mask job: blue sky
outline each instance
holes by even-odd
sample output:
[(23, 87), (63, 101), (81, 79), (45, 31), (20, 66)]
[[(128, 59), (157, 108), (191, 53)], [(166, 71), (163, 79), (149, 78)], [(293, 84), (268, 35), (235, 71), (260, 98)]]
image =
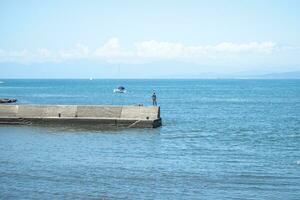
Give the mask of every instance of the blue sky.
[[(215, 75), (221, 77), (227, 74), (257, 74), (292, 71), (300, 71), (300, 22), (300, 1), (294, 0), (249, 0), (171, 1), (64, 1), (25, 1), (3, 0), (0, 3), (0, 78), (84, 78), (88, 77), (103, 78), (193, 78)], [(120, 74), (117, 68), (121, 68)]]

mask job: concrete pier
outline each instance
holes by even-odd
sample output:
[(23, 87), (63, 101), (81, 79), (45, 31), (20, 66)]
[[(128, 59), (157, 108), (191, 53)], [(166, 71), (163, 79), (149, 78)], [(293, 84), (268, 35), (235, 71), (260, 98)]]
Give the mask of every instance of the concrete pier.
[(81, 125), (99, 127), (107, 125), (112, 126), (134, 128), (155, 128), (161, 126), (160, 107), (138, 106), (119, 106), (97, 105), (0, 105), (0, 124), (17, 124), (28, 125), (41, 124), (45, 125), (50, 124), (58, 124)]

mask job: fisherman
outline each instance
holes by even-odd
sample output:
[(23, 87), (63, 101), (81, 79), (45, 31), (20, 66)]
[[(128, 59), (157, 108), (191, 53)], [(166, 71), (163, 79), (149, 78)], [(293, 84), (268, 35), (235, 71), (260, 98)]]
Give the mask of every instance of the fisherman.
[(153, 92), (152, 96), (153, 106), (157, 106), (157, 101), (156, 100), (157, 98), (155, 92)]

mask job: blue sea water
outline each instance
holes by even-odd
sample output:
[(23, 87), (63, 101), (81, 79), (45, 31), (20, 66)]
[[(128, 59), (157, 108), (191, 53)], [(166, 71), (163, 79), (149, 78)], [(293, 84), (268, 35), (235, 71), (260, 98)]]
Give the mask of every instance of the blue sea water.
[[(0, 125), (0, 199), (204, 199), (208, 200), (225, 199), (300, 199), (300, 80), (91, 80), (0, 80), (0, 97), (10, 97), (17, 98), (20, 104), (112, 104), (120, 105), (137, 104), (151, 105), (151, 91), (156, 90), (163, 120), (163, 127), (156, 129), (130, 129), (94, 130), (74, 129), (63, 127), (13, 126)], [(119, 85), (124, 85), (128, 92), (124, 94), (113, 94), (112, 89)]]

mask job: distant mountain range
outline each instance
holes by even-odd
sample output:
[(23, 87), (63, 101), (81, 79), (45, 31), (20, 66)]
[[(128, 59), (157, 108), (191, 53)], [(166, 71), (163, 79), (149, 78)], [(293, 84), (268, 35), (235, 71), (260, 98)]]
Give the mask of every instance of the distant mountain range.
[(191, 75), (189, 74), (185, 76), (183, 75), (182, 74), (180, 78), (189, 78), (212, 79), (300, 79), (300, 71), (294, 71), (292, 72), (272, 73), (268, 73), (264, 74), (260, 73), (261, 74), (257, 73), (251, 72), (253, 73), (248, 72), (236, 73), (231, 74), (213, 73), (204, 73)]
[[(118, 71), (120, 65), (103, 62), (87, 61), (69, 61), (71, 62), (45, 63), (36, 63), (25, 65), (21, 63), (0, 63), (0, 67), (1, 71), (0, 75), (0, 79), (10, 78), (23, 79), (21, 78), (54, 79), (60, 78), (63, 79), (74, 79), (78, 78), (83, 79), (88, 79), (92, 77), (95, 79), (108, 79), (112, 78), (121, 79), (300, 79), (300, 71), (297, 67), (290, 68), (298, 71), (280, 72), (275, 72), (277, 73), (255, 70), (234, 72), (232, 69), (227, 72), (223, 69), (210, 71), (208, 66), (200, 66), (196, 64), (191, 64), (172, 62), (151, 63), (143, 64), (122, 64), (120, 74)], [(271, 70), (271, 68), (267, 68), (266, 69)]]
[(265, 74), (257, 76), (251, 76), (248, 78), (255, 78), (272, 79), (300, 79), (300, 71), (294, 71), (290, 72), (286, 72), (278, 73), (273, 73)]

